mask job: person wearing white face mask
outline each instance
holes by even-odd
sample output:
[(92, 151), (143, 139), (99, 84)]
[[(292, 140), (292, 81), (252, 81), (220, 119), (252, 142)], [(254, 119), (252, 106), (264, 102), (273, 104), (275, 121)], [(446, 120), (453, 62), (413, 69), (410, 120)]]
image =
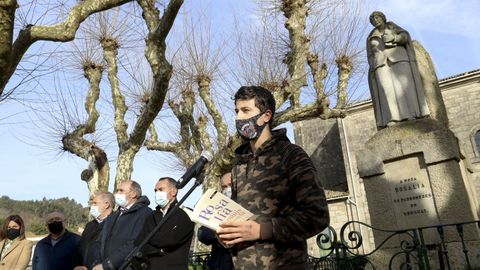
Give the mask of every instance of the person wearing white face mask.
[(76, 266), (73, 270), (86, 270), (91, 268), (93, 263), (93, 253), (95, 248), (94, 244), (103, 227), (104, 221), (112, 212), (115, 205), (115, 199), (113, 194), (109, 192), (96, 191), (91, 201), (90, 214), (94, 219), (86, 224), (85, 228), (82, 234), (76, 260)]
[(93, 270), (112, 269), (118, 269), (122, 264), (124, 260), (134, 247), (134, 242), (142, 228), (147, 217), (152, 211), (148, 206), (150, 202), (146, 196), (142, 196), (142, 190), (139, 184), (134, 181), (130, 180), (122, 182), (118, 185), (114, 196), (116, 203), (120, 206), (119, 209), (110, 215), (104, 220), (104, 224), (102, 230), (95, 243), (94, 264)]
[[(233, 269), (233, 264), (230, 249), (223, 246), (218, 239), (216, 232), (206, 227), (202, 226), (199, 229), (197, 234), (198, 240), (204, 244), (213, 246), (211, 248), (210, 259), (207, 264), (209, 270), (229, 270)], [(231, 174), (230, 172), (223, 175), (221, 179), (221, 187), (222, 193), (226, 196), (230, 198), (232, 197), (232, 187)]]
[[(164, 224), (141, 250), (150, 262), (150, 269), (177, 270), (188, 269), (188, 256), (194, 228), (194, 224), (183, 210), (178, 208), (170, 216)], [(162, 177), (157, 182), (155, 188), (155, 201), (157, 204), (156, 210), (146, 219), (144, 226), (136, 241), (136, 245), (143, 241), (146, 237), (172, 208), (177, 204), (177, 193), (176, 182), (173, 178), (167, 177)]]

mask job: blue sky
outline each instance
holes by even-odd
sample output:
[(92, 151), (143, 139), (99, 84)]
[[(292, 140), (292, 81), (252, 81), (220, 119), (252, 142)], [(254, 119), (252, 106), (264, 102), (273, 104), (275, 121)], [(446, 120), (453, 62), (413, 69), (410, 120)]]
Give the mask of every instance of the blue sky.
[[(410, 32), (413, 39), (419, 40), (432, 56), (437, 72), (438, 77), (442, 78), (480, 68), (480, 32), (475, 29), (480, 23), (480, 17), (477, 12), (480, 8), (480, 1), (474, 0), (462, 0), (461, 4), (455, 1), (444, 0), (434, 1), (421, 1), (407, 0), (383, 1), (379, 0), (377, 5), (370, 9), (383, 11), (389, 20), (393, 21)], [(35, 146), (25, 137), (36, 138), (35, 128), (28, 124), (29, 119), (14, 116), (0, 122), (0, 139), (1, 149), (0, 156), (2, 173), (0, 177), (1, 186), (0, 195), (6, 195), (17, 200), (23, 200), (49, 198), (70, 197), (85, 205), (88, 195), (86, 184), (79, 179), (79, 174), (86, 166), (84, 161), (69, 154), (57, 156), (52, 152)], [(158, 176), (169, 175), (177, 178), (182, 175), (183, 170), (170, 170), (163, 164), (169, 160), (161, 157), (158, 153), (153, 153), (142, 150), (135, 159), (133, 176), (142, 186), (146, 195), (153, 199), (153, 187)], [(221, 16), (229, 16), (234, 10), (248, 14), (252, 6), (246, 6), (235, 1), (205, 0), (205, 7), (215, 9), (212, 13)], [(6, 114), (2, 112), (13, 112), (18, 111), (18, 103), (1, 103), (0, 108), (0, 119)], [(200, 193), (198, 189), (186, 204), (191, 207)], [(115, 170), (115, 165), (111, 163), (112, 175)], [(189, 0), (184, 4), (188, 7)]]
[(386, 1), (379, 1), (378, 10), (382, 11), (386, 14), (387, 18), (410, 32), (412, 38), (420, 41), (430, 54), (433, 59), (436, 69), (438, 78), (442, 78), (471, 70), (480, 68), (480, 31), (477, 30), (480, 23), (480, 17), (477, 12), (480, 8), (480, 2), (475, 0), (469, 0), (457, 1), (449, 0), (427, 1), (413, 0), (395, 1), (390, 0)]

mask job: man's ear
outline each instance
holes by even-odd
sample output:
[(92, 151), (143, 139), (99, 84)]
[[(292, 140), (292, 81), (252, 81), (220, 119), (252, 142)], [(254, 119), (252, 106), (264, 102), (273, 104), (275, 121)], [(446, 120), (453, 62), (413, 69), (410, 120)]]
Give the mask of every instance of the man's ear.
[(269, 123), (272, 118), (272, 112), (270, 110), (266, 110), (264, 114), (264, 119), (266, 123)]

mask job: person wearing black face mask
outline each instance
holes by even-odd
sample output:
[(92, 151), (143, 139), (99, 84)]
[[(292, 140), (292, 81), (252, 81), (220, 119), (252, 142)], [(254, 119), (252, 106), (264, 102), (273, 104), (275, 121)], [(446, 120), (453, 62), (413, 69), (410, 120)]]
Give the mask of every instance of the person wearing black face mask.
[(244, 221), (225, 221), (216, 232), (223, 244), (231, 248), (235, 269), (309, 269), (306, 239), (319, 233), (329, 225), (328, 205), (315, 168), (309, 157), (302, 148), (290, 142), (286, 135), (286, 129), (272, 130), (276, 106), (274, 97), (271, 92), (261, 86), (242, 86), (235, 95), (236, 129), (244, 141), (235, 151), (235, 157), (232, 170), (232, 199), (254, 214), (255, 219)]
[(30, 260), (32, 249), (32, 242), (25, 238), (25, 229), (23, 219), (17, 215), (11, 215), (5, 219), (2, 230), (0, 234), (0, 270), (25, 270)]
[(47, 226), (50, 233), (48, 236), (40, 240), (36, 245), (32, 261), (32, 270), (73, 269), (74, 265), (74, 257), (79, 244), (80, 238), (79, 236), (66, 230), (64, 224), (64, 215), (57, 211), (47, 214)]

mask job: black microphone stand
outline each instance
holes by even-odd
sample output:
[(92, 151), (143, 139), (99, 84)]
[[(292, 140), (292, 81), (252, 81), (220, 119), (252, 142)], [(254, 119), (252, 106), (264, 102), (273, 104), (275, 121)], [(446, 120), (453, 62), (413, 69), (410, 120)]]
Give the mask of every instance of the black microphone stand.
[[(150, 239), (154, 236), (173, 213), (179, 209), (182, 204), (191, 194), (196, 188), (202, 184), (204, 179), (204, 175), (200, 175), (202, 176), (197, 177), (194, 184), (175, 206), (166, 214), (151, 232), (147, 235), (145, 239), (126, 256), (122, 264), (118, 270), (124, 270), (131, 262), (134, 257), (143, 258), (143, 254), (140, 252), (141, 248), (147, 244)], [(146, 264), (142, 263), (140, 267), (146, 267)]]

